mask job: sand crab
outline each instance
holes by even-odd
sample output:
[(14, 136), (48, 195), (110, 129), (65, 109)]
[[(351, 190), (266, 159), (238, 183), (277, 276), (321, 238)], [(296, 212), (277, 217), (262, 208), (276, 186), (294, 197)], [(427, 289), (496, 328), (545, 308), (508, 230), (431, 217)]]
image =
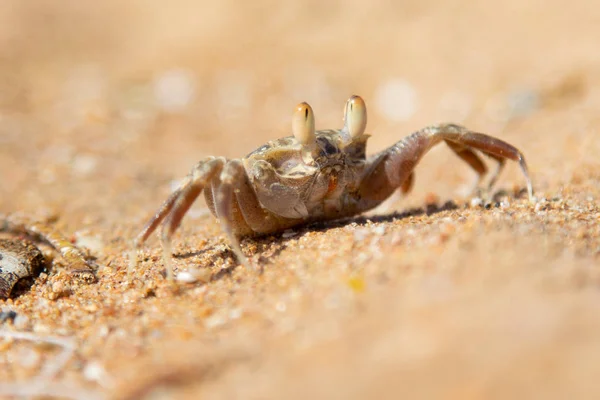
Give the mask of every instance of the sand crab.
[(164, 261), (169, 280), (173, 278), (171, 262), (171, 243), (173, 234), (191, 205), (202, 192), (213, 215), (219, 219), (237, 258), (246, 265), (250, 264), (240, 248), (240, 237), (272, 233), (310, 222), (336, 219), (356, 215), (376, 207), (399, 188), (405, 193), (410, 190), (414, 177), (413, 170), (424, 155), (437, 143), (445, 142), (451, 150), (476, 171), (480, 181), (487, 170), (477, 151), (498, 161), (498, 167), (488, 183), (491, 188), (507, 159), (517, 161), (525, 177), (529, 198), (533, 196), (532, 184), (523, 154), (515, 147), (499, 139), (453, 124), (434, 125), (417, 131), (377, 154), (366, 157), (366, 145), (369, 135), (365, 134), (367, 119), (366, 105), (361, 97), (353, 96), (347, 101), (344, 112), (344, 124), (341, 129), (316, 131), (313, 110), (306, 102), (296, 107), (292, 120), (293, 135), (269, 142), (240, 159), (228, 159), (221, 157), (209, 157), (196, 164), (180, 186), (164, 202), (135, 239), (129, 268), (136, 266), (137, 250), (160, 225)]

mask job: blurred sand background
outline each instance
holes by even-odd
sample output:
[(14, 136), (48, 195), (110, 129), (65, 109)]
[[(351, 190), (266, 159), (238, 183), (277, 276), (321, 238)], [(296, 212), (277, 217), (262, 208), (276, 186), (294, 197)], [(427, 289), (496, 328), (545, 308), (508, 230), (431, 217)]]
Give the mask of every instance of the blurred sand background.
[[(74, 343), (74, 354), (44, 390), (36, 377), (60, 354), (58, 348), (10, 338), (0, 342), (0, 394), (23, 393), (27, 388), (78, 398), (400, 398), (492, 399), (497, 398), (598, 398), (600, 394), (600, 239), (598, 195), (600, 191), (600, 5), (594, 1), (382, 1), (115, 1), (3, 1), (0, 7), (0, 213), (18, 213), (38, 220), (58, 215), (56, 226), (97, 258), (99, 283), (89, 286), (70, 285), (64, 270), (57, 265), (25, 294), (0, 303), (1, 309), (17, 311), (16, 321), (2, 323), (5, 330), (66, 337)], [(376, 152), (429, 123), (452, 121), (497, 136), (519, 147), (527, 157), (539, 202), (531, 204), (519, 191), (525, 183), (517, 167), (509, 163), (497, 186), (505, 191), (489, 209), (472, 204), (468, 189), (475, 175), (445, 147), (434, 148), (416, 170), (416, 186), (408, 198), (395, 197), (377, 211), (381, 218), (362, 218), (245, 242), (243, 249), (265, 268), (262, 276), (235, 265), (219, 226), (200, 199), (176, 236), (174, 252), (177, 271), (192, 271), (207, 280), (173, 288), (163, 280), (158, 240), (149, 240), (134, 280), (126, 276), (127, 245), (151, 214), (195, 162), (208, 155), (241, 157), (268, 140), (289, 134), (292, 107), (305, 100), (314, 107), (318, 128), (340, 127), (344, 102), (351, 94), (363, 95), (369, 108), (370, 152)], [(449, 199), (458, 207), (439, 211)]]

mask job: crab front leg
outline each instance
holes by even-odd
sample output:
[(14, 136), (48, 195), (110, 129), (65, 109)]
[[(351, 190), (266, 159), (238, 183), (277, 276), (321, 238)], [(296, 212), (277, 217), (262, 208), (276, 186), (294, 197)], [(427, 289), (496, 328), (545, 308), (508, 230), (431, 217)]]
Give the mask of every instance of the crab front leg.
[(173, 192), (169, 197), (161, 206), (134, 240), (133, 247), (130, 257), (129, 270), (131, 274), (137, 263), (137, 251), (154, 231), (161, 225), (161, 241), (163, 252), (163, 259), (169, 280), (173, 280), (173, 272), (171, 260), (171, 243), (173, 234), (181, 222), (183, 217), (202, 191), (221, 171), (226, 162), (224, 158), (207, 157), (208, 158), (196, 164), (190, 173), (185, 179), (180, 187)]
[(387, 149), (371, 158), (368, 162), (368, 167), (359, 187), (359, 194), (361, 201), (361, 208), (365, 210), (372, 208), (391, 195), (395, 189), (402, 186), (411, 176), (415, 167), (421, 159), (433, 146), (442, 141), (446, 142), (455, 153), (466, 162), (482, 177), (486, 171), (486, 167), (474, 151), (479, 151), (499, 161), (499, 167), (491, 181), (493, 185), (506, 159), (518, 162), (525, 177), (529, 198), (533, 199), (533, 188), (524, 156), (517, 148), (499, 139), (484, 134), (471, 131), (461, 126), (452, 124), (442, 124), (425, 128), (414, 133)]
[[(255, 187), (251, 182), (242, 160), (235, 159), (230, 161), (225, 165), (217, 183), (213, 185), (213, 197), (207, 196), (207, 202), (219, 220), (231, 244), (232, 249), (239, 261), (247, 267), (254, 268), (241, 250), (239, 238), (244, 236), (277, 232), (298, 224), (298, 218), (287, 218), (267, 210), (260, 201)], [(266, 175), (269, 171), (261, 171)], [(259, 168), (256, 164), (254, 168)]]
[[(256, 221), (251, 217), (255, 215), (252, 211), (244, 213), (244, 209), (253, 208), (252, 201), (252, 192), (244, 184), (247, 177), (241, 160), (231, 160), (225, 166), (219, 178), (219, 182), (213, 190), (214, 207), (215, 213), (220, 221), (222, 227), (229, 240), (232, 249), (237, 259), (247, 267), (251, 267), (250, 263), (241, 250), (239, 234), (245, 234), (255, 232), (249, 224), (245, 214), (250, 214), (249, 218), (252, 222), (261, 224), (259, 220)], [(250, 203), (238, 201), (237, 196), (250, 196)], [(266, 218), (260, 218), (264, 221)]]

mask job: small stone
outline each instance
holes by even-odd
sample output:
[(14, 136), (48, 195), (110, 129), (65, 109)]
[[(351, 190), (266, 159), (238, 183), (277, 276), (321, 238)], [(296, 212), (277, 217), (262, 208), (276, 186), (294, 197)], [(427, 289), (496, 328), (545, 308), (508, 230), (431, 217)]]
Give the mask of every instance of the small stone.
[(224, 325), (227, 321), (223, 316), (219, 314), (215, 314), (205, 319), (205, 325), (207, 329), (211, 329)]
[(177, 274), (176, 279), (178, 282), (187, 283), (195, 283), (197, 280), (195, 276), (191, 273), (188, 271), (182, 271)]
[(106, 338), (110, 332), (110, 327), (107, 325), (102, 325), (98, 328), (97, 332), (98, 336), (104, 338)]
[(354, 235), (354, 241), (357, 242), (361, 242), (365, 240), (369, 233), (369, 231), (365, 228), (357, 228), (354, 232), (353, 237)]
[(53, 333), (49, 326), (46, 325), (40, 322), (38, 322), (34, 324), (33, 329), (34, 332), (41, 335), (49, 335)]
[(240, 308), (235, 308), (231, 310), (229, 314), (229, 318), (232, 320), (238, 319), (242, 316), (243, 312)]
[(385, 230), (386, 230), (384, 225), (380, 225), (373, 229), (373, 233), (374, 233), (379, 236), (383, 236), (385, 234)]
[(87, 363), (83, 370), (83, 374), (86, 380), (99, 383), (101, 384), (105, 384), (107, 380), (107, 373), (104, 367), (97, 361), (92, 361)]
[(366, 285), (366, 284), (363, 278), (355, 276), (353, 276), (348, 279), (348, 285), (352, 291), (356, 293), (360, 293), (364, 292)]
[(212, 274), (210, 270), (206, 268), (199, 269), (188, 271), (183, 271), (178, 273), (176, 277), (176, 281), (183, 283), (194, 283), (198, 282), (206, 283), (210, 281)]
[(23, 330), (27, 330), (30, 324), (30, 320), (29, 319), (26, 315), (22, 314), (18, 314), (15, 318), (13, 322), (13, 326), (18, 330), (23, 331)]
[(56, 300), (62, 297), (70, 296), (71, 292), (71, 287), (63, 282), (61, 281), (57, 281), (52, 284), (52, 291), (49, 295), (50, 300)]
[(293, 237), (299, 234), (295, 231), (294, 230), (288, 229), (289, 230), (285, 230), (282, 234), (283, 239), (284, 238), (288, 238)]
[(68, 294), (70, 292), (70, 288), (68, 285), (61, 281), (57, 281), (52, 284), (52, 292), (60, 296)]
[(544, 198), (540, 198), (536, 203), (534, 209), (535, 212), (539, 212), (543, 210), (547, 209), (548, 203), (547, 205), (547, 200)]
[(473, 208), (477, 207), (481, 207), (483, 205), (483, 201), (482, 199), (478, 197), (473, 197), (470, 202), (470, 206)]

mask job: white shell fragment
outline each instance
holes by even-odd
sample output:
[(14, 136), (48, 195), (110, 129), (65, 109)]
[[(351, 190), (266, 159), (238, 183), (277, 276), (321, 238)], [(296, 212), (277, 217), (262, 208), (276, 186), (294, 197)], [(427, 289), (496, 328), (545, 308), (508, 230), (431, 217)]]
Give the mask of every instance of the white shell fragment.
[(205, 283), (210, 281), (211, 275), (211, 271), (208, 269), (196, 269), (198, 270), (185, 271), (179, 272), (176, 276), (176, 281), (183, 283), (193, 283), (200, 282)]

